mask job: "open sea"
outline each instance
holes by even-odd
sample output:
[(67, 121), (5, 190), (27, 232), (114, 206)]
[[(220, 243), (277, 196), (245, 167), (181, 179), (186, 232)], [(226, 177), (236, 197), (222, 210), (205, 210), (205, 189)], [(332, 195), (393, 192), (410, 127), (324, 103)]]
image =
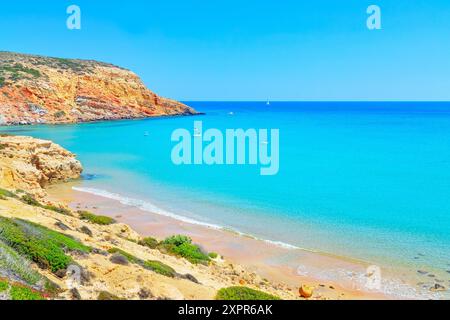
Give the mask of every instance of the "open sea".
[[(301, 248), (359, 259), (390, 270), (429, 271), (447, 288), (450, 284), (450, 103), (384, 102), (272, 102), (269, 106), (264, 102), (186, 102), (198, 111), (206, 113), (201, 116), (91, 123), (73, 125), (12, 127), (0, 129), (15, 134), (49, 139), (77, 154), (85, 169), (84, 179), (79, 190), (109, 197), (157, 213), (216, 228), (227, 228), (290, 248)], [(203, 128), (232, 129), (280, 129), (280, 170), (277, 176), (260, 176), (258, 166), (196, 166), (175, 166), (170, 159), (172, 150), (171, 133), (178, 128), (185, 128), (194, 133), (194, 121), (203, 121)]]

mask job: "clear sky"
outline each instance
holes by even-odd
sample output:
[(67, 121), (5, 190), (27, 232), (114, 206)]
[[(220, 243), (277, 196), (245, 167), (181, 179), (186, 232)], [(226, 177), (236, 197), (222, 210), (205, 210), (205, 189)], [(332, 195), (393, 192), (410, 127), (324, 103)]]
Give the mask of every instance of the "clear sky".
[[(129, 0), (125, 1), (101, 0), (55, 0), (25, 1), (1, 1), (0, 12), (0, 50), (73, 58), (95, 59), (127, 67), (140, 75), (148, 86), (159, 94), (181, 100), (450, 100), (450, 0), (222, 0)], [(82, 14), (82, 30), (68, 30), (66, 26), (66, 8), (73, 3), (81, 7)], [(382, 30), (368, 30), (366, 8), (372, 4), (380, 6), (382, 13)]]

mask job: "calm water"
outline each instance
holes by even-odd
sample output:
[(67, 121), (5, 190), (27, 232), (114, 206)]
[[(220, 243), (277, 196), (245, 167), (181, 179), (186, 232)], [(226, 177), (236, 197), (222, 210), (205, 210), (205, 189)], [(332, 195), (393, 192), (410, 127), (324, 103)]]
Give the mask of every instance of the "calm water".
[[(24, 127), (3, 129), (15, 133), (53, 140), (77, 154), (84, 165), (86, 174), (94, 175), (94, 179), (86, 179), (81, 187), (116, 193), (125, 198), (146, 201), (139, 203), (163, 214), (175, 214), (195, 221), (229, 228), (265, 239), (308, 249), (350, 256), (389, 267), (408, 266), (414, 271), (418, 268), (436, 268), (446, 272), (450, 267), (450, 103), (272, 103), (269, 107), (265, 103), (191, 102), (191, 106), (208, 114), (199, 117), (95, 123), (76, 125)], [(280, 130), (280, 173), (276, 176), (260, 176), (258, 166), (174, 166), (171, 161), (171, 134), (174, 129), (186, 128), (193, 132), (193, 121), (202, 120), (205, 128), (275, 128)]]

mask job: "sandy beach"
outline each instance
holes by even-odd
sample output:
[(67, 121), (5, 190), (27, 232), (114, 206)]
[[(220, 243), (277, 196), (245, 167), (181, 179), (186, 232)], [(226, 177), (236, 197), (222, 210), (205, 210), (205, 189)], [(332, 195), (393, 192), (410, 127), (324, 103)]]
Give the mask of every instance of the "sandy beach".
[(160, 239), (177, 234), (187, 235), (208, 252), (216, 252), (223, 256), (227, 262), (244, 266), (249, 270), (274, 283), (286, 284), (294, 290), (300, 285), (305, 284), (313, 286), (318, 296), (328, 299), (395, 299), (366, 287), (368, 264), (348, 258), (303, 250), (289, 248), (225, 230), (220, 230), (188, 223), (142, 210), (138, 208), (122, 204), (118, 201), (74, 190), (72, 188), (80, 183), (78, 181), (51, 186), (47, 191), (51, 200), (65, 203), (74, 210), (88, 210), (98, 214), (109, 216), (129, 226), (142, 236), (150, 236)]

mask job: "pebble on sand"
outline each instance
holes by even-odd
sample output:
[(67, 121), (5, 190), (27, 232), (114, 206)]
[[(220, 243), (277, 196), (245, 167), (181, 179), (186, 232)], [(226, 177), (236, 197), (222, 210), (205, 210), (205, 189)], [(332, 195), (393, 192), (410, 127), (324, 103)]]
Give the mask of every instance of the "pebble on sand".
[(314, 288), (309, 286), (303, 285), (302, 285), (299, 290), (299, 292), (300, 296), (307, 299), (312, 297), (314, 290)]

